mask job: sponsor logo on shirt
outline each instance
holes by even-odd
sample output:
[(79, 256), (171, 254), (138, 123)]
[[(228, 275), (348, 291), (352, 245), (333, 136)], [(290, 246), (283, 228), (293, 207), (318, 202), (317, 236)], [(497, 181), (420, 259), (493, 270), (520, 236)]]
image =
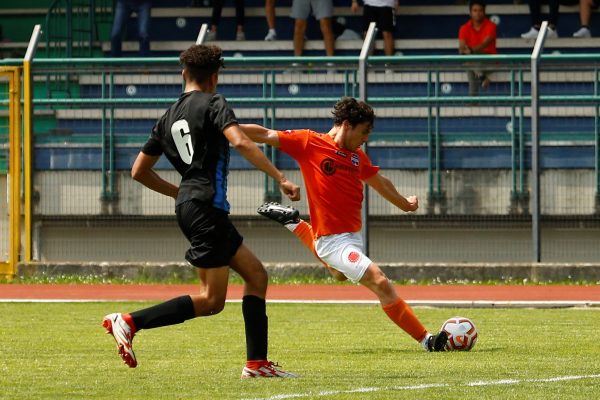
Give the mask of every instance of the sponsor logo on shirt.
[(325, 175), (330, 176), (335, 174), (338, 169), (350, 172), (352, 174), (358, 173), (358, 170), (354, 167), (358, 167), (358, 157), (355, 163), (354, 159), (352, 162), (353, 166), (345, 165), (343, 163), (337, 162), (333, 159), (328, 157), (321, 161), (320, 166), (321, 170)]
[(331, 176), (331, 175), (335, 174), (336, 170), (336, 166), (334, 160), (330, 158), (326, 158), (320, 163), (320, 167), (322, 171), (325, 175)]
[(347, 157), (347, 154), (339, 150), (337, 150), (336, 149), (335, 154), (345, 158)]

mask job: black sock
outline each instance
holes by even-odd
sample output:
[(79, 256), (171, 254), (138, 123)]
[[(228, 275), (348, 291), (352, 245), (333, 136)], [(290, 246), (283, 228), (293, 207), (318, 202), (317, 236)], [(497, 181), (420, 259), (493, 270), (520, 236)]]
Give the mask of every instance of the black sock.
[(242, 306), (242, 311), (245, 324), (245, 328), (247, 352), (247, 360), (267, 360), (268, 336), (268, 318), (266, 314), (266, 304), (265, 300), (253, 295), (247, 295), (243, 297)]
[(154, 328), (182, 323), (186, 320), (195, 318), (195, 313), (193, 303), (190, 296), (186, 295), (169, 300), (151, 307), (130, 313), (137, 330)]

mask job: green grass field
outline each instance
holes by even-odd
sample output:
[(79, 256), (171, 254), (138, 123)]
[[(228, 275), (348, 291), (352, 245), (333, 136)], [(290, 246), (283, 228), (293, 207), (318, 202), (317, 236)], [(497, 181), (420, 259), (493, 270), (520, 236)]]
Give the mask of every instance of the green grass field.
[(130, 370), (118, 358), (113, 338), (104, 334), (100, 324), (104, 313), (132, 311), (148, 305), (144, 303), (0, 303), (2, 322), (0, 326), (0, 399), (271, 399), (600, 399), (600, 348), (598, 341), (600, 309), (415, 309), (425, 325), (435, 331), (448, 316), (460, 315), (472, 318), (478, 328), (479, 339), (474, 351), (467, 353), (427, 353), (406, 334), (394, 326), (376, 305), (269, 304), (268, 309), (270, 321), (270, 358), (277, 361), (287, 370), (300, 374), (302, 378), (292, 380), (270, 379), (240, 381), (239, 376), (246, 356), (240, 303), (230, 303), (220, 315), (189, 321), (181, 325), (140, 332), (133, 342), (140, 366)]

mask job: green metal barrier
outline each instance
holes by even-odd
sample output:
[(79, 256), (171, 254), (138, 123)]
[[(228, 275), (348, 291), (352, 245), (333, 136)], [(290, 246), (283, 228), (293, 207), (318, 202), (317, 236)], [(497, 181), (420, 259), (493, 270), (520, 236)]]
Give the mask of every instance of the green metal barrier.
[[(510, 108), (512, 130), (510, 140), (512, 164), (511, 169), (511, 206), (514, 211), (522, 207), (526, 213), (528, 200), (526, 157), (528, 135), (524, 132), (526, 108), (531, 104), (531, 97), (525, 87), (530, 58), (523, 55), (499, 55), (495, 56), (427, 56), (371, 57), (369, 61), (371, 72), (393, 67), (397, 74), (407, 71), (424, 71), (427, 75), (427, 95), (369, 96), (368, 102), (375, 107), (422, 107), (427, 109), (428, 177), (428, 195), (431, 213), (436, 204), (443, 208), (446, 200), (442, 180), (441, 153), (447, 141), (440, 129), (441, 118), (440, 111), (443, 107), (462, 107), (470, 105)], [(358, 90), (356, 75), (357, 57), (308, 57), (301, 59), (299, 67), (290, 68), (291, 62), (298, 62), (296, 58), (280, 57), (257, 57), (253, 58), (228, 58), (223, 74), (231, 76), (249, 70), (262, 75), (262, 97), (228, 97), (228, 101), (236, 107), (258, 106), (263, 109), (263, 122), (266, 126), (277, 127), (277, 109), (281, 107), (331, 106), (343, 95), (357, 96)], [(172, 104), (176, 97), (135, 98), (114, 96), (114, 77), (124, 73), (177, 74), (179, 61), (174, 58), (133, 58), (103, 59), (75, 58), (67, 59), (38, 59), (33, 62), (33, 70), (36, 75), (47, 74), (64, 75), (66, 80), (75, 82), (83, 74), (100, 74), (102, 78), (102, 95), (96, 98), (56, 98), (50, 93), (48, 98), (34, 98), (34, 106), (55, 109), (66, 107), (86, 108), (99, 106), (106, 117), (102, 119), (102, 130), (99, 134), (103, 155), (103, 197), (110, 199), (116, 196), (116, 189), (111, 177), (115, 175), (114, 158), (115, 145), (114, 132), (114, 109), (120, 107)], [(441, 73), (460, 73), (472, 67), (473, 63), (483, 63), (510, 74), (510, 92), (502, 95), (456, 96), (441, 93)], [(328, 70), (325, 63), (335, 63), (334, 71), (343, 70), (343, 91), (322, 97), (280, 97), (276, 95), (277, 80), (284, 72), (295, 74), (310, 82), (310, 74), (318, 76)], [(598, 69), (595, 65), (600, 59), (599, 55), (546, 55), (542, 57), (544, 68), (572, 68), (574, 63), (580, 68), (591, 68), (596, 76), (593, 94), (541, 95), (541, 104), (547, 106), (570, 105), (595, 106), (595, 122), (597, 126), (600, 95), (598, 91)], [(278, 199), (277, 187), (265, 180), (265, 199)], [(596, 155), (596, 197), (600, 186), (598, 155)], [(270, 158), (276, 160), (275, 149), (265, 149)], [(599, 146), (597, 128), (594, 133), (596, 153)], [(372, 138), (381, 139), (376, 130)], [(490, 141), (490, 137), (482, 137), (477, 140)]]

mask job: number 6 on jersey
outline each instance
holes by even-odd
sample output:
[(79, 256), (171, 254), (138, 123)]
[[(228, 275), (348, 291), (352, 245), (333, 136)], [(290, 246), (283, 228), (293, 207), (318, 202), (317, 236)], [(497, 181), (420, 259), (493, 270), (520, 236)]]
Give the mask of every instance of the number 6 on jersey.
[(171, 133), (177, 148), (179, 154), (182, 161), (189, 165), (191, 164), (194, 152), (192, 145), (192, 141), (190, 133), (190, 129), (187, 121), (183, 119), (175, 122), (171, 127)]

